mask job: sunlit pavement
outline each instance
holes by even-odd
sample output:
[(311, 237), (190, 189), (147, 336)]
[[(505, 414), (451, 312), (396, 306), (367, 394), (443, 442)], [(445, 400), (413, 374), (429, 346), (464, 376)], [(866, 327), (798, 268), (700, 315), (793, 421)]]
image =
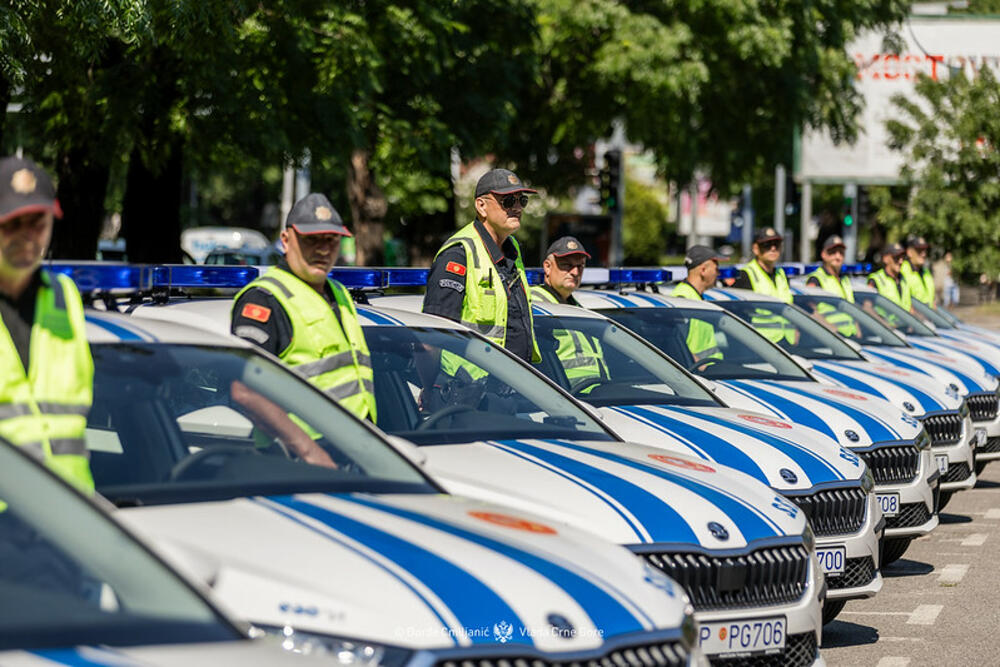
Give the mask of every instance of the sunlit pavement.
[(975, 488), (955, 495), (941, 515), (941, 524), (932, 534), (914, 541), (902, 559), (884, 569), (885, 583), (883, 590), (873, 599), (849, 602), (838, 619), (825, 628), (822, 647), (828, 665), (873, 665), (879, 667), (901, 667), (923, 665), (1000, 665), (1000, 567), (997, 562), (1000, 551), (1000, 462), (987, 467)]

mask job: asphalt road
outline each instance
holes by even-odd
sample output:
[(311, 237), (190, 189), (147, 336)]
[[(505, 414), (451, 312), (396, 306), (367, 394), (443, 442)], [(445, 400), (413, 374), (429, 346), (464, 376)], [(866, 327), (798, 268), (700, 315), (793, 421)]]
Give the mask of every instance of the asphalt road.
[(883, 570), (885, 581), (882, 591), (872, 599), (849, 602), (837, 620), (825, 627), (821, 651), (829, 666), (868, 665), (879, 667), (912, 667), (928, 665), (1000, 665), (1000, 569), (994, 556), (1000, 552), (1000, 461), (988, 465), (975, 488), (956, 494), (941, 515), (941, 525), (930, 534), (913, 542), (903, 558)]

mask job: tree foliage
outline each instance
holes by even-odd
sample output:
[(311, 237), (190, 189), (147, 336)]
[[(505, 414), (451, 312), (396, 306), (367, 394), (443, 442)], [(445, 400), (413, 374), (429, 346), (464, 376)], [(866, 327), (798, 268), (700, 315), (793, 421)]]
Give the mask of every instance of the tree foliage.
[(992, 70), (983, 68), (973, 80), (960, 73), (937, 81), (923, 76), (916, 84), (917, 100), (898, 96), (893, 101), (903, 118), (887, 122), (892, 148), (906, 152), (904, 176), (912, 187), (905, 209), (882, 208), (884, 221), (902, 235), (910, 233), (924, 235), (933, 246), (955, 251), (955, 269), (960, 272), (986, 273), (995, 279), (1000, 260), (1000, 118), (996, 111), (1000, 106), (1000, 84)]

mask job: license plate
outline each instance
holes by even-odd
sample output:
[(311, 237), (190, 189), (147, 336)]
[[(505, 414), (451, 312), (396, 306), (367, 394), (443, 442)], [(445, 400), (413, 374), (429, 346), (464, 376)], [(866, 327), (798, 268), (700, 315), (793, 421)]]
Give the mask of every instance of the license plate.
[(845, 572), (846, 549), (844, 546), (835, 546), (831, 547), (817, 547), (817, 555), (821, 568), (827, 577), (833, 578), (841, 576)]
[(987, 434), (986, 429), (978, 426), (975, 430), (975, 443), (977, 448), (984, 447), (987, 441)]
[(899, 493), (888, 493), (886, 494), (877, 494), (877, 500), (884, 516), (887, 517), (893, 517), (898, 515), (899, 511)]
[(700, 624), (700, 646), (705, 654), (710, 656), (778, 652), (786, 647), (786, 618), (782, 616), (748, 620), (708, 622)]
[(949, 465), (948, 456), (946, 455), (936, 455), (936, 461), (939, 472), (943, 475), (943, 474), (947, 473)]

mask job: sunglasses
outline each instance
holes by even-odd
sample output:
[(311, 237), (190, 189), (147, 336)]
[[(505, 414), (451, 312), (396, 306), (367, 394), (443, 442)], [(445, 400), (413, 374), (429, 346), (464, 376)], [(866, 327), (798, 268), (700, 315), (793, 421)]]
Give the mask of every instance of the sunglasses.
[(556, 265), (560, 271), (567, 272), (573, 271), (574, 269), (578, 269), (581, 271), (583, 271), (585, 267), (585, 263), (565, 262), (560, 261), (556, 261)]
[(519, 204), (522, 209), (526, 207), (529, 201), (528, 195), (522, 194), (519, 195), (509, 194), (502, 197), (500, 195), (494, 194), (494, 196), (501, 207), (507, 210), (512, 209), (515, 205), (515, 203)]
[(780, 249), (783, 241), (777, 240), (773, 240), (771, 241), (763, 242), (758, 245), (764, 252), (775, 249)]
[(845, 253), (844, 248), (839, 247), (836, 247), (825, 250), (824, 253), (832, 256), (839, 255), (844, 255)]

